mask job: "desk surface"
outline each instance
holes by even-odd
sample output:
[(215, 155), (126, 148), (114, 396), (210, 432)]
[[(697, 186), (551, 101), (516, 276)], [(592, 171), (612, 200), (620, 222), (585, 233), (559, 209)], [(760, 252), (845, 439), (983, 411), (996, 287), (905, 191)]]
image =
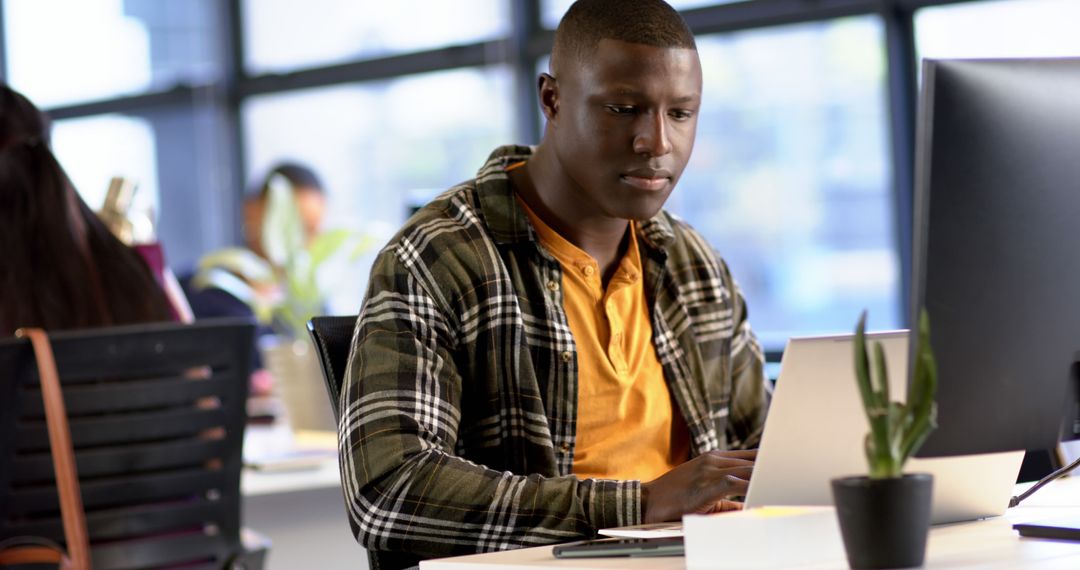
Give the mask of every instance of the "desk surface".
[(293, 432), (284, 424), (269, 426), (248, 426), (245, 432), (244, 451), (245, 464), (256, 463), (269, 457), (280, 457), (284, 454), (299, 450), (316, 450), (320, 452), (307, 467), (300, 468), (284, 468), (262, 472), (245, 465), (240, 479), (242, 495), (246, 497), (319, 489), (341, 489), (336, 451), (336, 435), (332, 432)]
[[(925, 568), (934, 569), (1073, 569), (1080, 568), (1080, 542), (1022, 538), (1010, 527), (1014, 523), (1080, 516), (1080, 476), (1054, 482), (1033, 495), (1018, 507), (1009, 510), (1003, 517), (931, 527)], [(686, 569), (684, 557), (627, 559), (617, 558), (585, 560), (561, 560), (553, 558), (550, 546), (517, 550), (426, 561), (421, 564), (421, 570), (459, 570), (467, 568), (482, 568), (512, 570), (543, 568), (574, 569), (620, 568), (625, 569)], [(798, 567), (808, 569), (847, 568), (846, 560), (841, 558), (824, 563)], [(731, 545), (731, 548), (759, 548), (763, 545)]]

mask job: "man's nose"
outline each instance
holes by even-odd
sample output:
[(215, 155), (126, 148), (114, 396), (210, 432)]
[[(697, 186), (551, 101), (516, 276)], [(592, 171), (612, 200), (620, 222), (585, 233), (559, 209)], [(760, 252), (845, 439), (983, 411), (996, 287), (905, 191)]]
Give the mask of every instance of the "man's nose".
[(666, 155), (672, 151), (672, 146), (668, 130), (668, 126), (664, 115), (659, 113), (651, 113), (642, 116), (641, 124), (633, 142), (635, 153), (646, 155), (653, 157)]

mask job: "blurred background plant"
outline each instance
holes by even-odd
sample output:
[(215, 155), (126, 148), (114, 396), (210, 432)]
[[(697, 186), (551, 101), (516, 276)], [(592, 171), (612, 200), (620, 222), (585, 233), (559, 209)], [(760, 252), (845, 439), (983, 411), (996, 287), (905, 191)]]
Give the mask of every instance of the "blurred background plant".
[(192, 285), (199, 288), (217, 288), (227, 292), (248, 305), (259, 322), (269, 326), (275, 334), (295, 340), (307, 339), (306, 324), (311, 317), (326, 312), (327, 285), (332, 286), (345, 265), (354, 263), (375, 244), (375, 238), (365, 232), (340, 228), (323, 231), (307, 239), (301, 217), (296, 205), (294, 189), (288, 178), (277, 173), (269, 179), (260, 237), (264, 257), (248, 248), (230, 247), (208, 254), (200, 260)]

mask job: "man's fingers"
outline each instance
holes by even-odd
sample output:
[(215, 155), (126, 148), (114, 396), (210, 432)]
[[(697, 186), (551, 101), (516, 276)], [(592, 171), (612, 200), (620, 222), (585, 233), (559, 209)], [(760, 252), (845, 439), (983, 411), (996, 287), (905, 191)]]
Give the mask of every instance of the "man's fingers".
[(730, 496), (745, 495), (749, 485), (749, 480), (730, 475), (725, 477), (725, 488), (724, 496)]
[(722, 468), (740, 466), (752, 466), (755, 462), (756, 450), (748, 450), (750, 451), (728, 452), (720, 452), (714, 451), (703, 455), (701, 459), (705, 464), (715, 468), (717, 467)]
[(712, 458), (705, 464), (704, 469), (715, 472), (725, 472), (732, 469), (752, 469), (756, 463), (752, 461), (737, 459), (721, 459)]
[(751, 449), (749, 450), (726, 450), (728, 451), (714, 450), (707, 453), (715, 457), (748, 460), (752, 461), (756, 459), (758, 449)]
[(744, 506), (742, 502), (725, 499), (722, 499), (715, 504), (714, 512), (738, 511), (743, 510)]
[(753, 470), (753, 466), (749, 466), (745, 467), (729, 467), (721, 470), (720, 473), (724, 476), (733, 476), (747, 481), (751, 478)]

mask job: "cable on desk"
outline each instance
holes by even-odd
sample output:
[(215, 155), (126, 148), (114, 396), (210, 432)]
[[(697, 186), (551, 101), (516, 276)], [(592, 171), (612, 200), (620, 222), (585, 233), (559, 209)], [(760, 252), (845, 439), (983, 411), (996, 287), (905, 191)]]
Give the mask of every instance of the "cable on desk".
[(1070, 472), (1080, 465), (1080, 458), (1061, 468), (1048, 475), (1039, 481), (1029, 489), (1018, 496), (1014, 496), (1010, 499), (1009, 508), (1014, 507), (1041, 488), (1052, 481)]

